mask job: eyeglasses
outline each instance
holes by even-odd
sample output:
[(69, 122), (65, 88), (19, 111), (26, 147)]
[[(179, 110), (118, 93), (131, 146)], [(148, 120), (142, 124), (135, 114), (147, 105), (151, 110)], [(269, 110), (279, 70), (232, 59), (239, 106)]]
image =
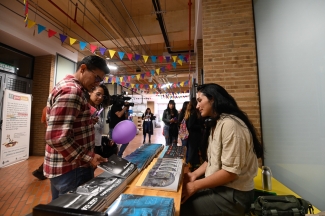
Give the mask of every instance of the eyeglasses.
[(104, 100), (108, 97), (107, 96), (100, 93), (96, 93), (96, 97), (101, 98), (103, 98)]
[(102, 78), (94, 72), (93, 71), (88, 69), (88, 71), (92, 72), (95, 76), (95, 82), (97, 83), (101, 83), (105, 80)]

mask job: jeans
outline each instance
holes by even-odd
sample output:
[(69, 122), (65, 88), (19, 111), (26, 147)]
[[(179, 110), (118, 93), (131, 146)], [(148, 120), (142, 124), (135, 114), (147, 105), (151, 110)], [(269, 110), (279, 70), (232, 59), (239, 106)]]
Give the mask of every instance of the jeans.
[[(120, 148), (117, 155), (120, 157), (122, 157), (124, 152), (127, 147), (129, 143), (125, 143), (127, 144), (119, 144)], [(112, 136), (113, 128), (110, 128), (109, 131), (109, 136), (111, 140), (112, 138)]]
[(94, 172), (93, 168), (89, 167), (79, 167), (59, 176), (58, 177), (50, 178), (51, 185), (52, 199), (53, 200), (59, 197), (59, 196), (77, 188), (79, 186), (94, 178)]

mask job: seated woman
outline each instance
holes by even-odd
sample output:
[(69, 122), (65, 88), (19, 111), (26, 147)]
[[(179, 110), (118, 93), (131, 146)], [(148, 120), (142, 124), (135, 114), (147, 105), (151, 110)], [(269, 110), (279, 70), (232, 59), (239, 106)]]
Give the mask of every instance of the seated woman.
[(197, 108), (203, 117), (208, 117), (204, 122), (212, 127), (208, 141), (207, 160), (195, 171), (184, 174), (181, 211), (181, 215), (243, 215), (250, 210), (250, 207), (254, 200), (254, 182), (253, 178), (257, 175), (258, 165), (257, 157), (258, 158), (263, 156), (263, 148), (257, 137), (255, 130), (252, 124), (245, 113), (240, 109), (232, 96), (223, 88), (216, 84), (204, 84), (197, 87)]

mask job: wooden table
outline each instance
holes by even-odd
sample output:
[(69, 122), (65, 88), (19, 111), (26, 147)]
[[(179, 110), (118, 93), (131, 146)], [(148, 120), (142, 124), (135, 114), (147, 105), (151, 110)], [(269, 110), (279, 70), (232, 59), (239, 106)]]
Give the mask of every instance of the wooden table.
[[(174, 198), (175, 214), (175, 216), (179, 216), (180, 214), (181, 199), (182, 189), (182, 178), (177, 192), (168, 191), (158, 190), (145, 189), (137, 187), (135, 185), (142, 174), (143, 171), (139, 173), (127, 187), (124, 191), (123, 193), (130, 194), (140, 195), (157, 196), (165, 197)], [(188, 171), (188, 167), (186, 165), (183, 170), (184, 172)]]
[[(272, 176), (272, 191), (270, 192), (274, 192), (278, 195), (293, 195), (299, 198), (301, 198), (300, 196), (291, 190), (283, 184), (274, 178)], [(257, 176), (254, 178), (255, 188), (259, 190), (263, 190), (262, 185), (262, 175), (261, 173), (262, 171), (259, 167)], [(315, 215), (321, 211), (314, 206), (313, 205), (314, 211)]]

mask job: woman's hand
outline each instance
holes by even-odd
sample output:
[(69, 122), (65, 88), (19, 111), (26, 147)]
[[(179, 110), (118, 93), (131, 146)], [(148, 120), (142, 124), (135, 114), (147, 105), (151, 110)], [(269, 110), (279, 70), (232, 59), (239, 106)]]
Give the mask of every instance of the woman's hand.
[(94, 125), (99, 121), (99, 117), (97, 115), (96, 117), (92, 117), (92, 122)]
[(184, 181), (183, 185), (182, 192), (181, 202), (182, 204), (190, 197), (195, 193), (196, 193), (197, 190), (195, 186), (194, 182), (187, 182), (185, 183)]
[(196, 180), (196, 176), (193, 174), (195, 173), (189, 172), (185, 173), (184, 172), (184, 176), (183, 181), (186, 182), (194, 182)]

